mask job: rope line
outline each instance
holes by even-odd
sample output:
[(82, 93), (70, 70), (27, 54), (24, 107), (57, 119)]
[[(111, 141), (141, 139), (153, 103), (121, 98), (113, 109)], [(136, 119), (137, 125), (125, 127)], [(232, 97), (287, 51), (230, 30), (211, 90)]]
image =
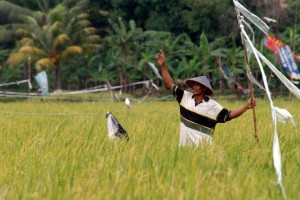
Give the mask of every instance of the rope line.
[(81, 115), (103, 115), (100, 113), (46, 113), (30, 112), (22, 112), (6, 111), (0, 111), (0, 114), (15, 115), (36, 115), (53, 116), (60, 116)]

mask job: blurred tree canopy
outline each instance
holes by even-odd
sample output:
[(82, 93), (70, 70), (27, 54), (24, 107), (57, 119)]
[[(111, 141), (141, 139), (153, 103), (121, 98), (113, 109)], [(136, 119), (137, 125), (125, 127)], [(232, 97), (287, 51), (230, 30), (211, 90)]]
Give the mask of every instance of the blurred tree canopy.
[[(147, 63), (155, 62), (154, 57), (160, 47), (164, 48), (169, 66), (174, 79), (181, 79), (201, 73), (209, 73), (216, 77), (221, 76), (217, 66), (220, 59), (234, 71), (244, 73), (235, 67), (243, 65), (244, 61), (240, 40), (240, 33), (232, 0), (174, 0), (170, 1), (152, 0), (81, 0), (85, 5), (85, 16), (84, 21), (79, 21), (84, 27), (89, 21), (89, 26), (94, 27), (94, 38), (101, 37), (99, 45), (101, 49), (93, 54), (77, 54), (76, 58), (65, 59), (60, 62), (62, 69), (61, 73), (62, 88), (73, 88), (77, 89), (91, 87), (109, 81), (115, 84), (121, 84), (125, 85), (131, 82), (156, 78)], [(16, 65), (16, 70), (12, 72), (8, 65), (12, 62), (7, 62), (13, 53), (20, 49), (20, 40), (17, 36), (17, 30), (25, 26), (24, 17), (31, 18), (38, 28), (45, 31), (45, 25), (53, 23), (49, 20), (49, 13), (56, 9), (59, 4), (71, 9), (74, 5), (74, 0), (0, 0), (0, 11), (2, 15), (0, 22), (0, 82), (11, 81), (18, 76), (24, 76), (23, 69), (25, 64)], [(252, 12), (261, 18), (266, 17), (274, 19), (277, 23), (268, 22), (270, 32), (289, 44), (296, 53), (300, 52), (297, 46), (300, 41), (299, 33), (300, 29), (300, 20), (298, 12), (298, 6), (299, 2), (291, 0), (240, 0), (239, 2)], [(262, 51), (276, 61), (272, 52), (264, 49), (261, 42), (264, 36), (258, 30), (255, 30), (258, 49)], [(44, 50), (46, 58), (50, 61), (53, 54), (54, 46), (49, 45)], [(44, 35), (50, 38), (47, 43), (51, 44), (57, 34), (52, 34), (46, 31)], [(45, 67), (51, 78), (56, 77), (50, 67)], [(69, 28), (67, 34), (72, 37), (73, 30)], [(64, 23), (65, 27), (63, 33), (67, 31), (68, 23)], [(77, 39), (86, 37), (83, 35), (75, 35)], [(36, 42), (32, 47), (40, 47)], [(36, 29), (31, 29), (31, 33), (35, 33)], [(32, 63), (32, 69), (37, 63)], [(52, 83), (53, 90), (56, 84)], [(79, 16), (74, 15), (74, 19)]]

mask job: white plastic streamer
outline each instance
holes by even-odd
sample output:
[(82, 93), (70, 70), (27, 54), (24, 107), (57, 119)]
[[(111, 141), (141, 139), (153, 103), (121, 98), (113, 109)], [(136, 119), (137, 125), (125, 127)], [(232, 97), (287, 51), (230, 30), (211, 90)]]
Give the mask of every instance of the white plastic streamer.
[(269, 28), (267, 24), (258, 17), (250, 12), (242, 5), (236, 0), (233, 0), (234, 4), (235, 4), (235, 8), (245, 17), (255, 25), (264, 33), (267, 35), (268, 33)]
[(271, 96), (271, 94), (268, 87), (267, 80), (261, 61), (259, 58), (257, 49), (256, 51), (254, 47), (254, 46), (251, 42), (247, 34), (244, 30), (242, 26), (241, 25), (241, 30), (242, 34), (247, 41), (249, 45), (249, 47), (252, 51), (258, 63), (260, 70), (262, 74), (263, 81), (265, 88), (265, 90), (269, 100), (272, 113), (272, 117), (274, 125), (274, 132), (273, 151), (273, 161), (277, 176), (277, 181), (282, 191), (282, 193), (285, 199), (286, 199), (286, 195), (284, 187), (282, 182), (281, 163), (281, 158), (280, 147), (278, 138), (277, 127), (277, 122), (275, 109), (273, 103)]
[(274, 107), (275, 109), (276, 115), (279, 121), (280, 121), (285, 124), (289, 121), (287, 120), (290, 120), (295, 128), (296, 124), (296, 122), (292, 115), (285, 109), (280, 108), (276, 107)]
[(249, 80), (261, 89), (265, 91), (265, 89), (254, 77), (251, 73), (247, 73), (247, 76)]
[(278, 178), (277, 182), (279, 185), (282, 191), (284, 199), (287, 199), (286, 194), (282, 181), (281, 164), (281, 157), (280, 146), (277, 132), (276, 127), (274, 134), (273, 151), (274, 167), (275, 165), (276, 173)]
[[(248, 53), (248, 52), (253, 53), (259, 66), (262, 76), (265, 91), (269, 99), (270, 105), (274, 127), (273, 155), (273, 162), (276, 172), (277, 177), (277, 181), (281, 189), (284, 199), (287, 199), (284, 187), (282, 182), (281, 161), (281, 156), (280, 147), (277, 130), (277, 120), (287, 124), (287, 120), (291, 120), (295, 127), (295, 121), (291, 114), (287, 110), (279, 108), (274, 106), (268, 86), (266, 76), (262, 65), (261, 60), (268, 66), (281, 81), (296, 97), (300, 98), (300, 90), (290, 81), (267, 59), (256, 49), (249, 38), (249, 37), (244, 29), (244, 20), (243, 15), (251, 22), (267, 35), (268, 33), (268, 27), (261, 19), (254, 15), (242, 6), (237, 0), (233, 0), (237, 12), (241, 33), (242, 41), (245, 42), (246, 50), (245, 52)], [(247, 68), (248, 74), (250, 74), (250, 70), (251, 69)], [(250, 81), (254, 81), (250, 78), (249, 79)]]

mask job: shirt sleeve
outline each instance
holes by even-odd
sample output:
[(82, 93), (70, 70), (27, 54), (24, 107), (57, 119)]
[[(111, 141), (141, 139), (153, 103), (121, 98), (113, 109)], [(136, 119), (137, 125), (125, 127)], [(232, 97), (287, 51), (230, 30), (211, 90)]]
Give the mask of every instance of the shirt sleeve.
[(173, 88), (173, 94), (176, 98), (177, 102), (180, 103), (182, 99), (184, 92), (184, 90), (177, 85), (174, 85)]
[(218, 115), (217, 118), (217, 122), (220, 123), (224, 123), (231, 120), (230, 117), (230, 112), (232, 111), (230, 111), (225, 108), (224, 107)]

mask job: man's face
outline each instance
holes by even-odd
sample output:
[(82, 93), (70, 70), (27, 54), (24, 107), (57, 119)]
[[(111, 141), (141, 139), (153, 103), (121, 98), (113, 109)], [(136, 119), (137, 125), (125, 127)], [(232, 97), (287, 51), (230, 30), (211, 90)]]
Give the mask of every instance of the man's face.
[(205, 90), (205, 88), (200, 84), (196, 82), (192, 82), (192, 88), (191, 86), (192, 90), (192, 92), (195, 96), (196, 95), (204, 94)]

